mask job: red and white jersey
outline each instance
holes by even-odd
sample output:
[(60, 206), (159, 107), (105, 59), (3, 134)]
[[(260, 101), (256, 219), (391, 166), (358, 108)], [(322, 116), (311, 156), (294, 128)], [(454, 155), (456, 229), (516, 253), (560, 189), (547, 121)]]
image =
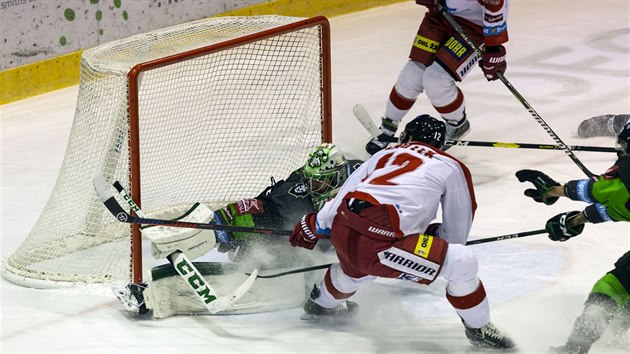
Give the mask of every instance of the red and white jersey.
[(472, 182), (468, 168), (450, 155), (425, 144), (415, 142), (395, 146), (379, 151), (352, 173), (344, 184), (335, 198), (327, 202), (317, 215), (317, 226), (320, 231), (329, 231), (338, 208), (343, 199), (353, 197), (376, 204), (389, 204), (395, 206), (398, 213), (399, 228), (403, 235), (423, 233), (432, 221), (436, 221), (439, 205), (442, 205), (442, 224), (438, 230), (438, 236), (450, 243), (465, 244), (469, 235), (476, 206)]
[(456, 16), (483, 27), (484, 41), (486, 45), (491, 46), (502, 44), (508, 41), (507, 23), (508, 11), (508, 0), (445, 0), (445, 6), (451, 15)]

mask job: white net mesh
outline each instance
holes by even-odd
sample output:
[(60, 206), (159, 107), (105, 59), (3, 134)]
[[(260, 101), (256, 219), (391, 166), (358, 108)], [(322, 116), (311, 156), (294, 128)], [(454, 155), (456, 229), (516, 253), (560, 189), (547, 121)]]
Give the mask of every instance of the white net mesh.
[[(142, 209), (150, 216), (153, 212), (198, 201), (214, 205), (258, 195), (269, 183), (270, 176), (280, 180), (304, 163), (309, 150), (323, 141), (323, 107), (327, 98), (323, 91), (323, 26), (317, 25), (286, 31), (287, 25), (304, 21), (300, 18), (272, 16), (210, 18), (134, 36), (106, 44), (84, 52), (81, 62), (81, 79), (74, 121), (61, 171), (46, 207), (28, 237), (16, 252), (5, 260), (5, 278), (31, 287), (43, 283), (126, 281), (130, 279), (130, 226), (116, 221), (99, 200), (92, 186), (92, 178), (98, 174), (118, 180), (129, 190), (130, 173), (129, 122), (129, 91), (128, 72), (137, 65), (176, 56), (176, 60), (140, 73), (138, 83), (139, 145)], [(205, 51), (198, 49), (230, 41), (236, 44), (225, 49)], [(255, 39), (255, 35), (273, 28), (284, 30), (280, 33)]]

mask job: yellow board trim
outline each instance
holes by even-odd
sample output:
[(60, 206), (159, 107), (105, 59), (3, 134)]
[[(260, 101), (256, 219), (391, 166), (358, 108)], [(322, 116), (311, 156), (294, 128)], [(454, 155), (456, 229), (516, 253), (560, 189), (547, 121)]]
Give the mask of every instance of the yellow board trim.
[[(83, 50), (6, 70), (0, 72), (0, 105), (5, 104), (52, 91), (79, 84), (80, 72), (80, 61)], [(346, 1), (340, 0), (276, 0), (220, 14), (216, 16), (250, 16), (275, 14), (285, 16), (307, 17), (322, 16), (331, 17), (364, 10), (375, 7), (389, 5), (407, 0), (350, 0)]]
[(82, 51), (72, 53), (3, 71), (0, 71), (0, 105), (78, 84), (80, 76), (80, 63)]

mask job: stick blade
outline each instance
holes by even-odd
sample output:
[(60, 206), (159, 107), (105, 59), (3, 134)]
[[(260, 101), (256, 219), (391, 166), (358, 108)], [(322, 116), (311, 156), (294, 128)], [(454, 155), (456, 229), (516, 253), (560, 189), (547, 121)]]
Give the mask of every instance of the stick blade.
[(215, 314), (219, 313), (228, 309), (237, 301), (244, 295), (246, 294), (253, 285), (258, 275), (258, 269), (253, 270), (247, 280), (231, 293), (225, 296), (220, 297), (215, 300), (207, 305), (208, 310), (211, 314)]
[(380, 133), (379, 127), (375, 124), (370, 115), (363, 105), (357, 103), (353, 108), (353, 112), (356, 118), (369, 133), (374, 137), (378, 136)]
[(99, 174), (100, 175), (96, 175), (93, 179), (93, 184), (94, 188), (102, 202), (104, 202), (113, 197), (113, 194), (110, 188), (109, 184), (104, 176)]

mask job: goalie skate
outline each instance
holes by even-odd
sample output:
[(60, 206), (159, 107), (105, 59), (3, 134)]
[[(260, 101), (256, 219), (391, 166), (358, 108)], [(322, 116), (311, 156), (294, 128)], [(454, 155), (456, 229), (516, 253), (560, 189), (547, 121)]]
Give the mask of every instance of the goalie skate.
[(490, 323), (480, 328), (472, 328), (465, 325), (465, 334), (471, 344), (478, 347), (497, 349), (511, 349), (515, 347), (515, 345), (511, 339), (506, 336), (503, 332), (498, 329), (491, 323)]
[(149, 311), (146, 306), (143, 293), (147, 286), (145, 283), (137, 284), (131, 283), (123, 288), (113, 288), (112, 290), (123, 306), (127, 311), (141, 315), (148, 313)]

